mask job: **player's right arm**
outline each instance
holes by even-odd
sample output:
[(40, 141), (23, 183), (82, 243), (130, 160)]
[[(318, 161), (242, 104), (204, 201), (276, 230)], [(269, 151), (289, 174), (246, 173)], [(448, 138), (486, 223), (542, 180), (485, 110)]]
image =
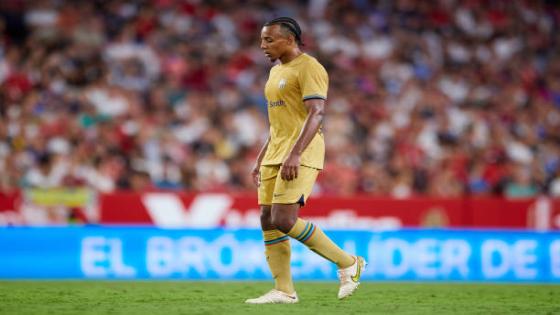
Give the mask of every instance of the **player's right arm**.
[(270, 139), (270, 134), (269, 136), (265, 142), (258, 155), (255, 163), (251, 172), (254, 184), (258, 187), (260, 184), (260, 167), (263, 159), (266, 153), (267, 149)]

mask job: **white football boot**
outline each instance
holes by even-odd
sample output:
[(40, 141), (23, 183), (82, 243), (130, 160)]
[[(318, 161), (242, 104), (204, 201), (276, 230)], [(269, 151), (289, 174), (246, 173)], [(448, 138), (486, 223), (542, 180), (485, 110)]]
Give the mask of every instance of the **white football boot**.
[(289, 304), (298, 303), (299, 301), (296, 291), (291, 295), (281, 291), (273, 289), (261, 296), (256, 298), (246, 300), (245, 303), (252, 304)]
[(338, 299), (343, 299), (353, 294), (353, 293), (358, 287), (360, 283), (359, 281), (362, 273), (365, 268), (366, 264), (367, 264), (363, 257), (354, 256), (355, 260), (354, 264), (346, 268), (338, 270), (338, 276), (340, 280), (340, 286), (338, 294)]

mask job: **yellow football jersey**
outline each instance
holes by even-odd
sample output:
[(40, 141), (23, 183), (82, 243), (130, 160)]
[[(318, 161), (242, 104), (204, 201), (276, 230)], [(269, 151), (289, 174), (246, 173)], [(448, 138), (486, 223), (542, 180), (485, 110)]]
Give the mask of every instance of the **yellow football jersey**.
[[(326, 100), (328, 87), (328, 75), (323, 66), (314, 58), (304, 53), (287, 63), (275, 65), (270, 72), (269, 78), (265, 86), (265, 94), (267, 101), (268, 113), (270, 125), (270, 139), (266, 153), (261, 164), (266, 165), (274, 165), (281, 164), (287, 156), (295, 143), (301, 131), (308, 112), (304, 104), (304, 100), (318, 98)], [(300, 161), (301, 165), (319, 169), (323, 169), (325, 150), (325, 146), (322, 132), (319, 130), (302, 154)]]

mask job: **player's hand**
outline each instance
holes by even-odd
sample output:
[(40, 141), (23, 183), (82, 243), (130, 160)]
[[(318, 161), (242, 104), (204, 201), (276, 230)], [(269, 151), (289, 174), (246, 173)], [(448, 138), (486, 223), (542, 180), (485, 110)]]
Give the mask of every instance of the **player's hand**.
[(281, 178), (284, 180), (290, 181), (297, 178), (298, 176), (298, 171), (300, 164), (300, 156), (296, 154), (292, 153), (291, 152), (282, 164), (281, 171)]
[(258, 187), (260, 186), (260, 165), (261, 164), (257, 163), (253, 166), (251, 173), (252, 179), (253, 179), (253, 183)]

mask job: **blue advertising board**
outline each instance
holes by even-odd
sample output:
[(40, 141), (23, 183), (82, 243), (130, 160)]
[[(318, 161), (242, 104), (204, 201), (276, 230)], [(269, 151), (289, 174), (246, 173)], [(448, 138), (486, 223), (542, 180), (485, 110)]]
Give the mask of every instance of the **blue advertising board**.
[[(271, 279), (264, 256), (264, 247), (260, 230), (200, 229), (177, 230), (146, 227), (85, 227), (51, 228), (10, 227), (0, 229), (0, 278), (7, 279), (231, 279)], [(369, 264), (363, 274), (363, 280), (485, 281), (560, 282), (560, 232), (550, 232), (464, 230), (404, 230), (378, 232), (346, 230), (327, 231), (328, 235), (346, 251), (365, 257)], [(292, 273), (295, 279), (322, 280), (336, 280), (336, 266), (292, 239)]]

